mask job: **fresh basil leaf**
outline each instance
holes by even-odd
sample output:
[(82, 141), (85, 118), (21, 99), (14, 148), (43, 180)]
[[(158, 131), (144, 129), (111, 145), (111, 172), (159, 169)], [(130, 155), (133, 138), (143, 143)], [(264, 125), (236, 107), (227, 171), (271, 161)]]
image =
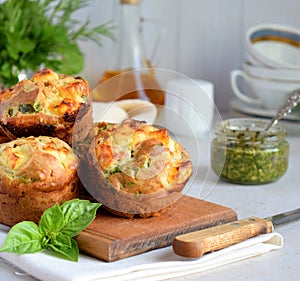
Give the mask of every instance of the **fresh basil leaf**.
[(66, 235), (61, 234), (57, 234), (55, 238), (51, 239), (50, 244), (56, 246), (60, 248), (65, 248), (67, 249), (72, 247), (71, 238), (72, 240), (72, 238)]
[(39, 223), (39, 226), (32, 222), (27, 222), (27, 221), (16, 224), (9, 232), (0, 250), (0, 252), (11, 252), (21, 254), (39, 252), (46, 248), (54, 251), (66, 259), (73, 261), (78, 261), (79, 251), (77, 243), (72, 237), (77, 235), (81, 231), (92, 222), (96, 215), (96, 210), (102, 205), (98, 203), (92, 203), (87, 200), (74, 199), (63, 203), (60, 207), (57, 203), (50, 208), (44, 211)]
[(74, 199), (69, 201), (65, 202), (60, 206), (62, 211), (64, 214), (65, 223), (63, 228), (61, 229), (61, 233), (69, 236), (73, 237), (77, 235), (89, 225), (94, 219), (96, 215), (97, 209), (102, 205), (99, 203), (92, 203), (87, 200)]
[(47, 236), (51, 239), (63, 228), (65, 223), (64, 220), (64, 216), (63, 212), (57, 202), (51, 207), (44, 211), (39, 222), (39, 226), (41, 230), (42, 233)]
[(5, 240), (1, 248), (0, 247), (0, 252), (10, 252), (19, 254), (30, 253), (34, 253), (39, 252), (43, 250), (42, 242), (42, 235), (40, 232), (39, 228), (35, 223), (27, 221), (19, 223), (12, 227), (7, 235)]
[(76, 262), (78, 261), (79, 254), (79, 250), (77, 242), (74, 239), (70, 238), (71, 247), (70, 245), (70, 247), (66, 245), (57, 245), (59, 243), (56, 243), (56, 245), (51, 244), (48, 245), (48, 248), (52, 250), (62, 256), (63, 258)]

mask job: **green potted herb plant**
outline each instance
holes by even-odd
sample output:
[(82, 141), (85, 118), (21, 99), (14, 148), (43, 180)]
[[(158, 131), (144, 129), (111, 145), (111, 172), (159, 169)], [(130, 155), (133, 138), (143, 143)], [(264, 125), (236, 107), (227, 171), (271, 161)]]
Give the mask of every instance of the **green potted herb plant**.
[(24, 72), (33, 72), (43, 65), (61, 73), (70, 74), (70, 75), (79, 73), (84, 68), (84, 56), (79, 47), (79, 40), (90, 40), (101, 46), (103, 36), (113, 38), (112, 32), (113, 26), (109, 23), (105, 23), (92, 28), (89, 27), (90, 23), (89, 18), (84, 22), (80, 22), (72, 17), (75, 12), (89, 4), (89, 0), (8, 0), (0, 4), (0, 83), (2, 87), (9, 87), (15, 84), (18, 80), (19, 73)]

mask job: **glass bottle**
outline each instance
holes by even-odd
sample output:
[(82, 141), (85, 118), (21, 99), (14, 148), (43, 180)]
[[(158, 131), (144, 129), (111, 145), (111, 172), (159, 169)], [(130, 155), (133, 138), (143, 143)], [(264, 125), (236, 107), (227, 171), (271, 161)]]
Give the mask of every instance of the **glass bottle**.
[(238, 118), (234, 119), (230, 119), (217, 123), (215, 129), (215, 137), (212, 141), (211, 146), (211, 165), (214, 172), (223, 180), (240, 184), (263, 184), (276, 181), (285, 174), (288, 166), (289, 150), (289, 145), (286, 139), (286, 133), (283, 125), (274, 125), (269, 130), (265, 131), (269, 121), (265, 120), (246, 118)]
[[(94, 100), (105, 101), (110, 101), (124, 99), (141, 99), (148, 100), (155, 104), (164, 105), (164, 94), (155, 76), (155, 71), (150, 61), (145, 55), (142, 45), (141, 34), (141, 21), (139, 5), (139, 0), (120, 0), (118, 28), (119, 32), (116, 40), (114, 49), (108, 65), (99, 81), (99, 86), (94, 91)], [(106, 85), (102, 83), (109, 81)]]

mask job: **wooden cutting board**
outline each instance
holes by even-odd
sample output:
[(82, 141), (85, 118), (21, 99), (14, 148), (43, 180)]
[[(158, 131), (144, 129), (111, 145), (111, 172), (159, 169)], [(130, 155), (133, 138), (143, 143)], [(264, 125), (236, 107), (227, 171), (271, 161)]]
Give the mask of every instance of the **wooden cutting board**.
[(236, 220), (237, 216), (236, 212), (227, 207), (188, 196), (183, 196), (176, 202), (175, 207), (159, 217), (141, 218), (136, 218), (132, 219), (117, 217), (108, 213), (102, 208), (93, 222), (82, 232), (76, 237), (80, 251), (92, 256), (108, 262), (114, 261), (155, 249), (171, 245), (175, 236), (185, 233), (206, 228)]

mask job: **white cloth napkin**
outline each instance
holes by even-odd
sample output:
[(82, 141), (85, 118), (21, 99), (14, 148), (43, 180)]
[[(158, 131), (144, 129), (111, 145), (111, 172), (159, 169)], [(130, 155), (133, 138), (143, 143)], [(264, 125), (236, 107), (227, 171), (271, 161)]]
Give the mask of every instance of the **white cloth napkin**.
[[(7, 253), (0, 253), (1, 257), (33, 276), (41, 280), (48, 281), (94, 281), (101, 280), (106, 281), (147, 280), (151, 281), (160, 280), (164, 280), (171, 278), (180, 277), (208, 270), (224, 265), (266, 253), (283, 247), (283, 237), (274, 231), (273, 233), (261, 235), (221, 250), (207, 254), (198, 259), (190, 259), (179, 257), (173, 253), (172, 247), (168, 247), (152, 251), (133, 257), (110, 263), (104, 262), (85, 255), (81, 254), (77, 263), (68, 261), (51, 256), (50, 252), (45, 251), (41, 253), (34, 254), (18, 255)], [(7, 233), (4, 229), (0, 227), (0, 244), (1, 246)]]

